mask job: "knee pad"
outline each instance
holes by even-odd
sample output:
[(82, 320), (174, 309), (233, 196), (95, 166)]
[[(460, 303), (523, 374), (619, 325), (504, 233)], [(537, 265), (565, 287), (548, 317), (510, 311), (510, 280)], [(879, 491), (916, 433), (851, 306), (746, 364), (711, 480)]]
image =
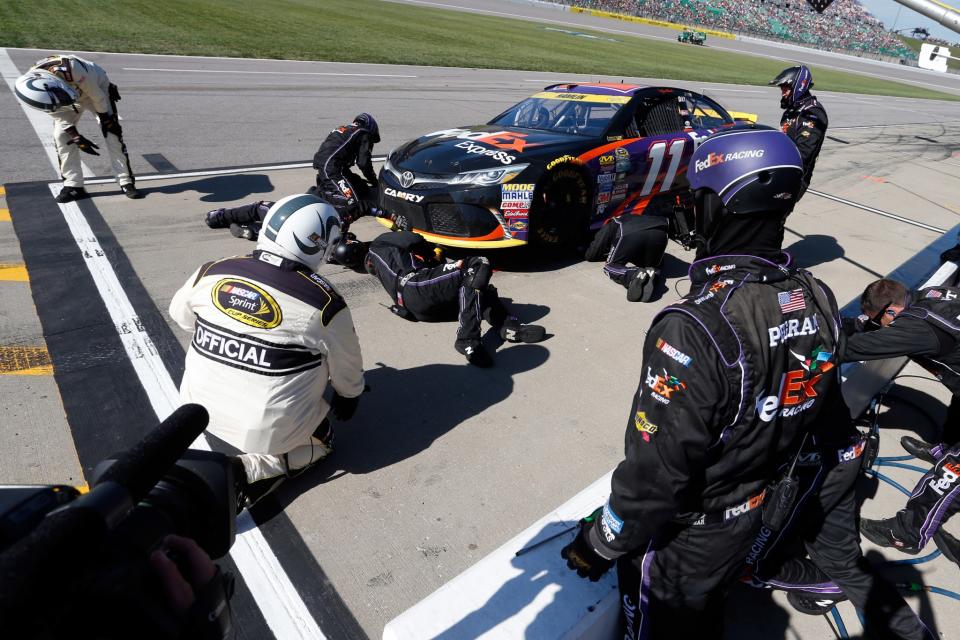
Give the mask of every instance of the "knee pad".
[(464, 278), (463, 282), (465, 286), (480, 290), (484, 289), (489, 284), (492, 274), (492, 268), (487, 257), (475, 257), (468, 259), (463, 269)]

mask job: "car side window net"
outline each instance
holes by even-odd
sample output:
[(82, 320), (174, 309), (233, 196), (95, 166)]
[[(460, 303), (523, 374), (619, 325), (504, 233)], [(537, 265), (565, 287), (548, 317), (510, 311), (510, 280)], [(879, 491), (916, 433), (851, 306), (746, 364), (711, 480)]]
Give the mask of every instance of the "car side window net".
[(675, 98), (671, 98), (660, 101), (648, 107), (645, 112), (642, 108), (638, 111), (637, 120), (640, 131), (640, 135), (653, 136), (683, 131), (686, 123), (680, 114), (679, 105)]

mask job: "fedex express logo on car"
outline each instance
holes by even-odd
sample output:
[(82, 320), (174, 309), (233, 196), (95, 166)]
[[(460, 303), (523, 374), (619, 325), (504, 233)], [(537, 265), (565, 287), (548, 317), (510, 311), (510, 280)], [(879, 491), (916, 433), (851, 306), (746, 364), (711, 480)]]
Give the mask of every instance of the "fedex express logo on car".
[(695, 164), (695, 170), (700, 171), (726, 162), (751, 158), (763, 158), (765, 151), (764, 149), (753, 149), (749, 150), (744, 150), (725, 154), (712, 152), (708, 154), (707, 158), (703, 160), (698, 160)]
[(455, 128), (429, 133), (424, 137), (456, 138), (464, 141), (454, 145), (458, 148), (466, 150), (468, 154), (475, 154), (489, 157), (506, 165), (510, 164), (516, 159), (516, 155), (509, 155), (507, 151), (523, 152), (525, 148), (540, 146), (541, 143), (530, 143), (527, 139), (528, 134), (508, 131), (486, 132), (476, 132), (466, 129)]

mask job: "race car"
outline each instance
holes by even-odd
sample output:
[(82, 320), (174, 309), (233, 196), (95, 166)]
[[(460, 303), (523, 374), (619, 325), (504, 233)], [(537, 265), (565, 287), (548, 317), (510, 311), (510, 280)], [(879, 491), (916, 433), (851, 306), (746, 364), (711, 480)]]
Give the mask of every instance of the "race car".
[(397, 147), (390, 153), (379, 175), (379, 207), (391, 217), (379, 220), (385, 225), (416, 231), (435, 244), (484, 249), (518, 246), (531, 242), (547, 244), (575, 243), (614, 215), (672, 212), (676, 204), (689, 202), (685, 170), (696, 145), (709, 134), (757, 118), (752, 114), (732, 114), (710, 98), (685, 89), (621, 84), (553, 84), (504, 111), (486, 124), (434, 131)]
[(690, 30), (685, 30), (679, 34), (677, 38), (678, 42), (688, 42), (694, 44), (701, 45), (705, 44), (706, 36), (705, 32)]

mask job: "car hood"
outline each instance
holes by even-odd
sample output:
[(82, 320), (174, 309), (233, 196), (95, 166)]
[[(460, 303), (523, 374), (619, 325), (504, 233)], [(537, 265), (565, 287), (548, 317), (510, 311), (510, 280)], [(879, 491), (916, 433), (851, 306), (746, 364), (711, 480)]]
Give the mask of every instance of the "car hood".
[(409, 170), (420, 174), (449, 175), (472, 170), (495, 169), (538, 160), (547, 161), (559, 155), (589, 148), (598, 144), (593, 138), (495, 125), (477, 125), (434, 132), (404, 144), (394, 150), (390, 157), (391, 162), (397, 170)]

